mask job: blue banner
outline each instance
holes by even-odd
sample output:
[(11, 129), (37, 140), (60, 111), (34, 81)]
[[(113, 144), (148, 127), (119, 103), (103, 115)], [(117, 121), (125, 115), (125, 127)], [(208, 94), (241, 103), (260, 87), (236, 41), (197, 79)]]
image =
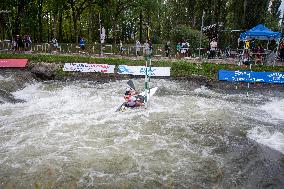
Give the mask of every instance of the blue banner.
[(284, 72), (255, 72), (247, 70), (230, 71), (224, 70), (219, 70), (218, 75), (218, 79), (221, 80), (237, 82), (255, 82), (274, 83), (284, 83)]

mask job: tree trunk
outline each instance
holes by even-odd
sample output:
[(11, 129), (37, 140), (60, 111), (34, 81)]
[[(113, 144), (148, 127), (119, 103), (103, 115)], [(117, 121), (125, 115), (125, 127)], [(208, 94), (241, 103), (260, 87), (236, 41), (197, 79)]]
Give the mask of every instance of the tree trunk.
[(38, 0), (38, 28), (39, 36), (38, 35), (39, 39), (38, 37), (39, 42), (42, 42), (43, 34), (42, 19), (42, 0)]
[(242, 25), (244, 25), (246, 21), (246, 16), (247, 4), (248, 4), (247, 0), (244, 0), (243, 8), (243, 12)]
[(60, 11), (59, 16), (58, 32), (58, 40), (62, 42), (63, 40), (63, 33), (62, 26), (63, 16), (62, 11)]
[(117, 30), (116, 24), (115, 20), (117, 19), (112, 19), (113, 32), (112, 30), (113, 34), (113, 43), (116, 44), (117, 40), (116, 30)]
[(57, 24), (56, 26), (57, 22), (57, 14), (55, 13), (53, 13), (53, 28), (52, 29), (53, 33), (53, 37), (56, 38), (57, 38)]
[(75, 41), (77, 44), (78, 40), (78, 36), (77, 25), (77, 17), (75, 5), (74, 3), (76, 2), (72, 1), (71, 4), (72, 15), (73, 27), (73, 33), (75, 37)]
[(24, 6), (24, 2), (23, 0), (19, 0), (19, 1), (17, 5), (17, 13), (15, 21), (15, 27), (14, 34), (20, 35), (21, 27), (21, 22), (22, 22), (21, 18), (23, 18)]
[(88, 1), (89, 7), (89, 18), (88, 29), (88, 33), (89, 39), (92, 43), (93, 39), (93, 35), (94, 25), (93, 27), (94, 23), (93, 24), (94, 16), (94, 11), (92, 5), (92, 1), (90, 0)]
[(75, 43), (79, 42), (78, 41), (78, 36), (77, 23), (77, 18), (74, 18), (73, 21), (73, 25), (75, 37)]
[(142, 37), (143, 39), (142, 34), (143, 30), (142, 26), (143, 28), (143, 22), (142, 18), (143, 20), (142, 10), (140, 11), (140, 15), (139, 22), (140, 20), (139, 27), (140, 25), (139, 31), (140, 29), (139, 38), (139, 39), (142, 44)]

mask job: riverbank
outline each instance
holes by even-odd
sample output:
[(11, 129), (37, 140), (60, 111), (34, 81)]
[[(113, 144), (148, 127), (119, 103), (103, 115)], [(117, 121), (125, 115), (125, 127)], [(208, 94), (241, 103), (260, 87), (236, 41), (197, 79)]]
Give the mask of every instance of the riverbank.
[[(118, 65), (144, 65), (145, 63), (142, 57), (96, 57), (83, 55), (49, 54), (0, 54), (0, 58), (25, 58), (29, 59), (28, 65), (24, 70), (30, 74), (24, 73), (25, 77), (32, 77), (38, 80), (88, 80), (100, 82), (106, 82), (133, 78), (135, 76), (116, 74), (91, 73), (73, 72), (64, 72), (63, 69), (64, 63), (90, 63)], [(210, 60), (211, 62), (205, 62), (209, 60), (200, 61), (198, 59), (194, 60), (184, 59), (180, 60), (174, 59), (167, 59), (153, 58), (152, 66), (163, 67), (171, 67), (171, 77), (164, 78), (171, 80), (186, 80), (193, 83), (211, 88), (230, 89), (242, 89), (247, 90), (249, 84), (237, 82), (237, 83), (218, 81), (218, 70), (242, 70), (249, 69), (245, 66), (237, 66), (233, 61), (219, 60)], [(278, 66), (252, 65), (252, 71), (267, 71), (284, 72), (284, 66)], [(283, 88), (283, 85), (279, 84), (255, 83), (250, 83), (250, 89), (267, 88)], [(12, 69), (3, 69), (6, 70), (14, 70)], [(28, 80), (31, 78), (25, 78)]]

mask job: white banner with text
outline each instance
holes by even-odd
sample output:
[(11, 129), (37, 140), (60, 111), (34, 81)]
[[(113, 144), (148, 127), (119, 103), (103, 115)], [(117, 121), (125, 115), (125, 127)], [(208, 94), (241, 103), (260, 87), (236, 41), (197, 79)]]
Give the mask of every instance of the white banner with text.
[(119, 65), (118, 68), (118, 73), (121, 74), (139, 75), (145, 75), (147, 70), (147, 73), (147, 75), (154, 76), (170, 76), (170, 67), (151, 67), (151, 69), (148, 67), (146, 70), (146, 67), (144, 66), (135, 66)]
[(96, 64), (80, 63), (65, 63), (64, 66), (63, 71), (69, 71), (86, 72), (93, 72), (110, 73), (114, 73), (115, 65), (100, 64)]

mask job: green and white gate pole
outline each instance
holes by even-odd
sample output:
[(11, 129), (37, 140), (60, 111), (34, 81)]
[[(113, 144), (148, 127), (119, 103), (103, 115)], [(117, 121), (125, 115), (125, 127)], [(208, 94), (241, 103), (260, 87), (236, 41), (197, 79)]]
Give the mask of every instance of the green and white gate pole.
[[(148, 108), (149, 106), (149, 101), (148, 97), (150, 93), (150, 84), (151, 68), (151, 55), (146, 55), (145, 60), (146, 60), (145, 71), (145, 82), (144, 86), (145, 90), (144, 94), (145, 98), (144, 97), (145, 108)], [(148, 60), (149, 62), (149, 68), (148, 65)]]

